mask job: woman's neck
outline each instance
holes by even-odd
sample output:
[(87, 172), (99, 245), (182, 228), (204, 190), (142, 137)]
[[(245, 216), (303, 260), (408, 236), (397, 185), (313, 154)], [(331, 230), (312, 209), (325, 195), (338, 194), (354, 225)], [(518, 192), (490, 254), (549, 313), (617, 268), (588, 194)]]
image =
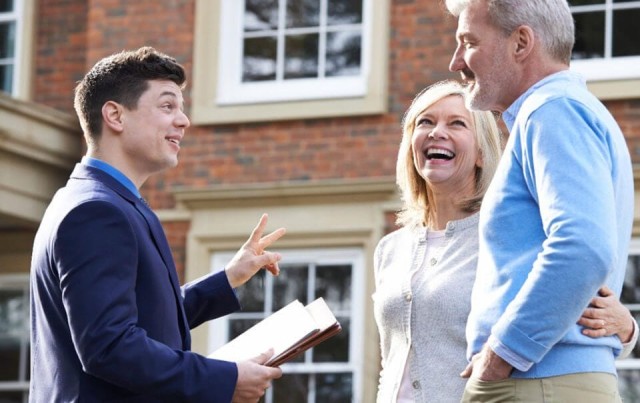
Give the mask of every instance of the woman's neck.
[(431, 212), (431, 219), (427, 221), (428, 223), (427, 228), (434, 230), (445, 230), (448, 222), (463, 219), (472, 215), (473, 213), (462, 209), (460, 205), (460, 196), (456, 197), (439, 195), (433, 195), (431, 202), (432, 207)]

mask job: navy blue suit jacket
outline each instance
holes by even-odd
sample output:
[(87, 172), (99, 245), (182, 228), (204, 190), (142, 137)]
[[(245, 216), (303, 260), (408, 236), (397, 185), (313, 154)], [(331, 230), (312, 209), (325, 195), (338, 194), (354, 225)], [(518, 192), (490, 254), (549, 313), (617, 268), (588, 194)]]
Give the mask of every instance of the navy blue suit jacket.
[(233, 363), (208, 359), (190, 351), (190, 328), (238, 309), (239, 303), (223, 272), (203, 278), (180, 288), (172, 256), (160, 222), (148, 206), (112, 177), (101, 170), (78, 164), (65, 187), (57, 192), (46, 212), (34, 241), (31, 282), (31, 316), (32, 366), (30, 402), (109, 401), (183, 401), (230, 402), (237, 379), (237, 366)]

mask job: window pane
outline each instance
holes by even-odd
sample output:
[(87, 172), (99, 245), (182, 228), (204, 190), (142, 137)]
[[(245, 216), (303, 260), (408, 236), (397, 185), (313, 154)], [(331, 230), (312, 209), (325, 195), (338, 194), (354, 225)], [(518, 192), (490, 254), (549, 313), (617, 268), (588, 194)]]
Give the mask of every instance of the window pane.
[[(629, 254), (628, 263), (626, 269), (625, 276), (620, 299), (624, 304), (640, 304), (640, 255)], [(636, 358), (640, 359), (640, 342), (635, 347), (629, 358)], [(634, 310), (632, 312), (637, 322), (640, 322), (640, 311)]]
[(309, 27), (317, 27), (319, 24), (320, 4), (320, 0), (287, 0), (286, 23), (286, 28)]
[(351, 309), (351, 297), (352, 269), (352, 265), (318, 265), (316, 272), (316, 288), (315, 292), (316, 296), (324, 298), (333, 313), (340, 311), (346, 311)]
[(350, 403), (352, 400), (352, 373), (333, 373), (329, 374), (317, 374), (316, 401), (319, 402), (344, 403)]
[[(305, 374), (285, 374), (281, 377), (273, 382), (273, 402), (308, 402), (309, 385), (309, 375)], [(322, 402), (324, 400), (317, 400), (318, 402)]]
[(272, 310), (275, 312), (297, 298), (304, 306), (308, 303), (307, 299), (308, 265), (280, 265), (281, 270), (279, 276), (273, 278), (273, 303)]
[(599, 4), (604, 4), (606, 0), (569, 0), (568, 2), (570, 6), (590, 5)]
[(261, 320), (258, 319), (230, 319), (229, 329), (228, 340), (231, 340), (243, 333), (248, 329), (256, 324)]
[(236, 290), (240, 304), (241, 302), (243, 312), (264, 312), (264, 301), (265, 289), (264, 285), (265, 277), (265, 270), (260, 270), (257, 274), (248, 281), (244, 286), (240, 287)]
[(23, 393), (21, 392), (5, 391), (1, 391), (0, 394), (0, 402), (3, 403), (21, 403), (25, 401), (23, 397)]
[(0, 366), (0, 381), (17, 381), (19, 378), (20, 352), (20, 341), (15, 339), (9, 338), (5, 336), (0, 336), (0, 362), (3, 362)]
[(28, 309), (26, 305), (22, 290), (0, 290), (0, 337), (19, 339), (26, 337), (24, 332), (28, 329), (27, 325)]
[(324, 341), (313, 348), (312, 357), (313, 362), (349, 362), (349, 343), (351, 326), (350, 325), (350, 319), (345, 317), (337, 317), (342, 327), (342, 331), (336, 335)]
[(362, 22), (362, 0), (328, 0), (328, 25), (347, 24), (357, 24)]
[(640, 20), (640, 8), (636, 9), (620, 10), (614, 11), (613, 18), (613, 46), (612, 57), (633, 56), (640, 55), (640, 44), (636, 26)]
[(326, 76), (355, 76), (360, 74), (361, 52), (361, 36), (360, 32), (353, 32), (348, 31), (344, 32), (333, 32), (327, 34)]
[(0, 292), (0, 363), (0, 381), (15, 381), (19, 380), (20, 350), (21, 340), (27, 337), (27, 310), (22, 290), (4, 290)]
[(318, 77), (318, 42), (319, 38), (318, 34), (306, 34), (304, 35), (290, 35), (286, 37), (285, 54), (285, 70), (284, 75), (285, 79), (300, 78), (307, 78)]
[(635, 304), (640, 303), (640, 255), (630, 255), (628, 261), (620, 300), (626, 304)]
[(8, 65), (0, 65), (0, 90), (10, 93), (12, 92), (13, 66)]
[(245, 0), (244, 27), (245, 31), (252, 31), (273, 30), (277, 29), (278, 23), (278, 0)]
[(0, 23), (0, 58), (10, 58), (14, 57), (15, 49), (14, 51), (15, 39), (15, 23), (11, 22), (9, 23)]
[(572, 58), (577, 59), (600, 58), (604, 57), (604, 32), (605, 16), (604, 12), (594, 12), (590, 13), (574, 13), (576, 37)]
[(26, 361), (26, 365), (24, 366), (24, 370), (23, 379), (29, 382), (31, 373), (30, 372), (30, 364), (29, 366), (30, 360), (31, 350), (30, 345), (30, 341), (27, 345), (26, 349), (26, 353), (27, 353), (25, 361)]
[(622, 398), (624, 402), (640, 402), (640, 370), (618, 370), (618, 378), (619, 390)]
[(14, 10), (14, 1), (12, 0), (0, 0), (0, 12), (9, 12)]
[(248, 38), (244, 40), (243, 76), (241, 81), (246, 82), (273, 80), (276, 78), (276, 63), (277, 45), (275, 37), (264, 37), (262, 38)]

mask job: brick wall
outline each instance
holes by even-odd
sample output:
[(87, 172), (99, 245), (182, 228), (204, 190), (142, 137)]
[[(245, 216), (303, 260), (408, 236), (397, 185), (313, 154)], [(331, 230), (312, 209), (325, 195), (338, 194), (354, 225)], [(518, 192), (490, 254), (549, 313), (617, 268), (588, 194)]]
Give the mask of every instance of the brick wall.
[[(179, 167), (153, 177), (145, 185), (142, 192), (154, 208), (171, 208), (176, 204), (168, 190), (176, 187), (208, 187), (216, 184), (393, 176), (403, 114), (416, 93), (426, 86), (441, 79), (458, 77), (448, 72), (448, 64), (455, 45), (455, 20), (446, 16), (439, 2), (431, 0), (392, 0), (390, 14), (388, 111), (384, 114), (368, 116), (213, 126), (191, 127), (183, 141)], [(102, 57), (116, 51), (149, 45), (174, 56), (191, 72), (193, 50), (194, 0), (40, 0), (37, 54), (36, 101), (49, 105), (68, 112), (72, 110), (72, 89), (86, 69)], [(628, 137), (634, 163), (640, 163), (640, 100), (607, 102)], [(172, 223), (165, 225), (182, 274), (184, 262), (180, 255), (188, 225)], [(185, 92), (188, 113), (190, 89)]]
[[(217, 126), (191, 127), (184, 140), (178, 168), (152, 178), (144, 188), (145, 195), (155, 208), (172, 208), (175, 202), (165, 190), (175, 186), (204, 187), (222, 183), (259, 182), (393, 176), (402, 115), (416, 92), (437, 80), (457, 77), (446, 70), (454, 45), (455, 21), (446, 15), (438, 1), (436, 7), (431, 0), (394, 0), (391, 7), (391, 31), (389, 47), (389, 109), (386, 114), (348, 118), (301, 120)], [(174, 56), (191, 72), (195, 0), (141, 0), (134, 2), (123, 0), (62, 1), (42, 0), (40, 6), (37, 66), (37, 101), (71, 112), (72, 89), (86, 68), (103, 56), (122, 49), (150, 45)], [(619, 101), (608, 103), (629, 138), (634, 162), (640, 162), (640, 151), (636, 150), (640, 118), (640, 102)], [(187, 109), (190, 90), (186, 89)]]
[(640, 99), (631, 99), (633, 100), (615, 101), (611, 101), (605, 102), (605, 104), (612, 114), (620, 126), (626, 138), (632, 160), (634, 164), (640, 164)]
[(186, 237), (190, 227), (189, 222), (184, 222), (173, 221), (169, 222), (164, 222), (163, 225), (167, 238), (169, 244), (171, 248), (178, 275), (180, 282), (184, 283), (186, 259)]
[(33, 100), (68, 113), (73, 113), (73, 91), (76, 82), (82, 78), (87, 67), (87, 22), (88, 0), (65, 1), (61, 0), (37, 0), (35, 45)]

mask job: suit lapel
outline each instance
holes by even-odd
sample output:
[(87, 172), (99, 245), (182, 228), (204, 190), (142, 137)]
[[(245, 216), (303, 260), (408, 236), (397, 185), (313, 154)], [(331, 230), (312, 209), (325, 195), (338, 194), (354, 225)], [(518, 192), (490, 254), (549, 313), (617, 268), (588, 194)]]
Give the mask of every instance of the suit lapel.
[(179, 306), (181, 321), (182, 321), (181, 332), (185, 343), (184, 348), (190, 350), (190, 336), (189, 329), (182, 303), (182, 296), (176, 269), (168, 242), (166, 236), (159, 220), (155, 214), (143, 199), (135, 200), (135, 206), (145, 219), (150, 229), (154, 243), (160, 254), (165, 264), (172, 284), (176, 300)]

